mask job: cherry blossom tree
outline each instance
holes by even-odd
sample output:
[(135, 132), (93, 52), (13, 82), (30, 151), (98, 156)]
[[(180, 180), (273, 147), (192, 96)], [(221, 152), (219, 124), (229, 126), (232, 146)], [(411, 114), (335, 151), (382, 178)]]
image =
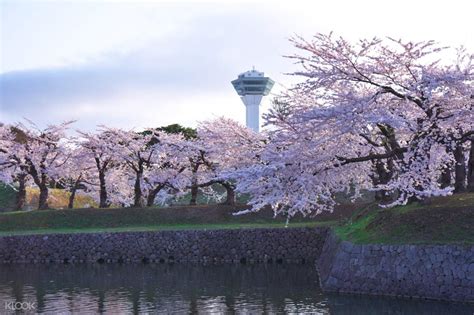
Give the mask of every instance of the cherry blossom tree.
[(146, 132), (138, 133), (132, 130), (128, 131), (116, 128), (106, 128), (106, 132), (111, 135), (111, 140), (115, 145), (115, 149), (120, 160), (120, 163), (124, 163), (126, 168), (133, 173), (134, 200), (132, 205), (135, 207), (143, 207), (142, 185), (144, 170), (150, 166), (155, 155), (157, 153), (155, 147), (152, 142), (155, 136), (155, 132)]
[[(439, 160), (441, 155), (452, 154), (445, 149), (453, 145), (451, 137), (463, 137), (462, 130), (472, 130), (473, 113), (471, 96), (473, 71), (472, 56), (462, 50), (458, 51), (457, 58), (453, 64), (442, 65), (438, 55), (443, 51), (432, 42), (408, 43), (391, 40), (387, 43), (381, 40), (362, 41), (356, 46), (342, 39), (335, 39), (330, 36), (317, 35), (311, 43), (300, 39), (293, 40), (296, 46), (309, 53), (311, 57), (301, 56), (292, 56), (302, 63), (304, 70), (296, 73), (309, 78), (296, 89), (310, 90), (319, 102), (319, 107), (324, 106), (332, 107), (336, 104), (345, 108), (345, 114), (349, 114), (350, 121), (357, 119), (365, 126), (374, 126), (374, 123), (394, 131), (394, 136), (402, 139), (383, 154), (401, 158), (399, 151), (405, 150), (401, 176), (392, 179), (388, 187), (400, 190), (399, 202), (404, 202), (410, 197), (415, 197), (446, 192), (437, 188), (437, 178), (432, 174), (439, 171), (439, 167), (429, 166), (431, 159)], [(341, 158), (348, 163), (352, 162), (350, 158)], [(370, 161), (379, 158), (370, 155)], [(364, 158), (358, 154), (357, 159)], [(379, 126), (375, 126), (383, 133)], [(361, 130), (358, 125), (356, 130)]]
[(153, 137), (152, 146), (154, 153), (143, 175), (143, 190), (146, 197), (146, 206), (152, 206), (160, 195), (159, 202), (163, 203), (174, 195), (180, 195), (186, 190), (190, 176), (186, 167), (188, 160), (188, 151), (187, 142), (181, 134), (175, 134), (162, 131), (155, 131)]
[(73, 146), (69, 148), (68, 156), (69, 157), (62, 167), (59, 180), (59, 184), (67, 191), (70, 192), (67, 209), (73, 209), (76, 195), (79, 190), (92, 191), (91, 187), (99, 187), (95, 174), (96, 166), (92, 159), (84, 158), (87, 154), (82, 146)]
[(22, 160), (19, 156), (19, 152), (20, 143), (24, 143), (26, 140), (23, 134), (17, 129), (10, 125), (1, 124), (0, 127), (0, 182), (9, 185), (15, 189), (17, 193), (16, 194), (15, 209), (22, 210), (26, 201), (26, 188), (28, 184), (28, 179), (29, 179), (26, 165), (21, 163)]
[(121, 154), (117, 150), (117, 145), (115, 135), (102, 125), (96, 133), (90, 132), (78, 131), (80, 137), (76, 141), (77, 144), (82, 147), (82, 154), (78, 157), (81, 159), (88, 159), (94, 163), (96, 168), (95, 174), (98, 181), (99, 207), (102, 208), (107, 208), (112, 204), (108, 192), (108, 175), (113, 169), (117, 167), (121, 160)]
[(38, 210), (48, 209), (49, 184), (58, 178), (60, 170), (62, 166), (68, 158), (66, 146), (66, 137), (65, 132), (73, 122), (71, 121), (56, 125), (51, 125), (43, 129), (41, 129), (29, 120), (27, 125), (19, 123), (14, 126), (10, 126), (2, 127), (1, 141), (2, 163), (4, 167), (9, 168), (13, 179), (19, 181), (19, 199), (17, 202), (17, 207), (22, 208), (26, 194), (25, 185), (26, 175), (31, 176), (32, 180), (39, 190), (39, 197)]
[(235, 179), (231, 177), (234, 171), (243, 167), (251, 165), (258, 161), (258, 154), (262, 150), (265, 139), (264, 135), (257, 133), (233, 120), (221, 117), (216, 119), (200, 123), (197, 132), (198, 146), (195, 160), (201, 160), (201, 167), (198, 171), (200, 176), (199, 187), (208, 187), (214, 184), (220, 184), (226, 189), (226, 198), (223, 204), (231, 205), (235, 204), (236, 195), (235, 192)]
[[(303, 69), (293, 74), (306, 79), (281, 97), (279, 103), (265, 118), (267, 125), (271, 127), (268, 144), (261, 155), (261, 162), (236, 171), (237, 190), (251, 194), (253, 210), (257, 210), (269, 204), (278, 212), (291, 216), (299, 212), (305, 214), (332, 211), (335, 205), (334, 194), (341, 191), (352, 192), (356, 198), (362, 189), (382, 191), (384, 196), (391, 200), (386, 206), (405, 203), (409, 200), (449, 194), (454, 190), (454, 186), (440, 187), (440, 178), (447, 167), (455, 165), (461, 170), (464, 148), (459, 144), (473, 131), (473, 56), (461, 49), (457, 51), (455, 60), (451, 63), (439, 59), (448, 53), (431, 41), (415, 43), (388, 39), (363, 40), (355, 44), (331, 35), (317, 34), (310, 42), (298, 37), (291, 40), (303, 54), (291, 56)], [(462, 172), (456, 172), (457, 182), (462, 183)]]
[(195, 129), (184, 127), (178, 124), (172, 124), (158, 129), (169, 134), (181, 135), (185, 141), (184, 146), (181, 146), (186, 149), (180, 153), (183, 155), (187, 155), (186, 161), (183, 166), (185, 168), (180, 168), (180, 173), (181, 183), (188, 181), (187, 187), (190, 191), (190, 205), (196, 205), (199, 190), (205, 187), (200, 185), (201, 182), (206, 180), (201, 177), (207, 173), (201, 171), (205, 168), (207, 162), (204, 157), (205, 151), (199, 140), (197, 138), (197, 133)]

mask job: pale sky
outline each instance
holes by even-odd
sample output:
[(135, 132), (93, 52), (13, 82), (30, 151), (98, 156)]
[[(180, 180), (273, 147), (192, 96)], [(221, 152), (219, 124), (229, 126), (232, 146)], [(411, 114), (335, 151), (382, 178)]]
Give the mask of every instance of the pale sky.
[[(331, 32), (353, 40), (387, 36), (409, 40), (423, 40), (434, 39), (442, 44), (456, 47), (462, 45), (474, 52), (474, 1), (465, 0), (435, 1), (350, 1), (152, 1), (0, 1), (0, 122), (15, 122), (25, 117), (43, 125), (77, 118), (76, 128), (92, 129), (99, 124), (128, 128), (155, 127), (175, 123), (194, 127), (197, 122), (219, 116), (231, 117), (245, 124), (245, 108), (230, 83), (240, 73), (255, 67), (278, 82), (272, 92), (277, 93), (295, 82), (296, 78), (284, 74), (299, 69), (291, 61), (282, 56), (297, 52), (287, 40), (296, 33), (308, 38), (318, 32)], [(270, 96), (263, 101), (263, 112), (269, 107)]]

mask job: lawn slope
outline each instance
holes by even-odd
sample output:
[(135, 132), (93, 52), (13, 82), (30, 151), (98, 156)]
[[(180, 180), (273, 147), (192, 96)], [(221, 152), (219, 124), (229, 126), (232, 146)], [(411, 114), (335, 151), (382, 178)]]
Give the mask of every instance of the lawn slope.
[[(102, 232), (174, 230), (191, 229), (260, 228), (265, 227), (285, 227), (286, 217), (273, 218), (272, 210), (266, 209), (261, 212), (238, 216), (232, 214), (237, 211), (246, 209), (245, 205), (230, 206), (214, 205), (199, 205), (197, 206), (177, 206), (166, 208), (146, 208), (140, 209), (130, 208), (102, 209), (90, 208), (86, 209), (7, 212), (0, 214), (0, 235), (51, 233)], [(384, 210), (375, 204), (364, 205), (339, 205), (334, 212), (320, 215), (315, 218), (293, 218), (288, 227), (315, 226), (331, 226), (341, 238), (357, 243), (414, 244), (474, 244), (474, 193), (437, 198), (433, 198), (429, 204), (413, 204)]]
[(344, 224), (335, 228), (336, 232), (341, 238), (357, 243), (416, 244), (474, 244), (474, 193), (466, 193), (445, 197), (432, 198), (428, 204), (413, 204), (387, 209), (380, 208), (375, 205), (370, 205), (360, 209)]
[[(286, 227), (286, 218), (273, 218), (273, 213), (269, 208), (260, 212), (237, 216), (232, 213), (248, 208), (244, 205), (231, 206), (215, 205), (199, 205), (197, 206), (178, 206), (166, 208), (144, 208), (140, 209), (132, 208), (102, 209), (93, 208), (85, 209), (59, 210), (42, 210), (9, 212), (0, 214), (0, 235), (51, 233), (101, 232), (138, 231), (165, 230), (199, 229), (246, 228), (275, 227)], [(355, 205), (341, 207), (336, 213), (320, 216), (316, 219), (306, 218), (295, 218), (291, 220), (289, 227), (328, 225), (333, 225), (340, 221), (348, 218), (355, 209)]]

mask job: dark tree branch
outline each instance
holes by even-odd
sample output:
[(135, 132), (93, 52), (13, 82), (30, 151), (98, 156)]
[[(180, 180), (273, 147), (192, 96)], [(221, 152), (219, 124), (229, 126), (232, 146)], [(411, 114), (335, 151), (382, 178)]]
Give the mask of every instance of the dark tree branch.
[(398, 148), (389, 152), (381, 154), (370, 154), (366, 156), (358, 157), (348, 158), (337, 156), (336, 157), (338, 160), (342, 162), (341, 165), (347, 165), (345, 164), (360, 162), (377, 160), (390, 158), (398, 154), (403, 153), (407, 151), (407, 148)]

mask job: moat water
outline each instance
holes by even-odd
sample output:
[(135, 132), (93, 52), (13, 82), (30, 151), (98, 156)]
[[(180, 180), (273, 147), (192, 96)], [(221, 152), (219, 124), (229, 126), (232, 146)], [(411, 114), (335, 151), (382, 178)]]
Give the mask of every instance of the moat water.
[(474, 315), (474, 305), (420, 300), (399, 299), (330, 294), (323, 293), (319, 286), (317, 273), (312, 265), (288, 265), (282, 264), (250, 265), (131, 264), (53, 265), (0, 265), (0, 314), (14, 313), (12, 307), (25, 308), (21, 313), (62, 314), (134, 314), (210, 314), (261, 314), (302, 313), (325, 314), (466, 314)]

